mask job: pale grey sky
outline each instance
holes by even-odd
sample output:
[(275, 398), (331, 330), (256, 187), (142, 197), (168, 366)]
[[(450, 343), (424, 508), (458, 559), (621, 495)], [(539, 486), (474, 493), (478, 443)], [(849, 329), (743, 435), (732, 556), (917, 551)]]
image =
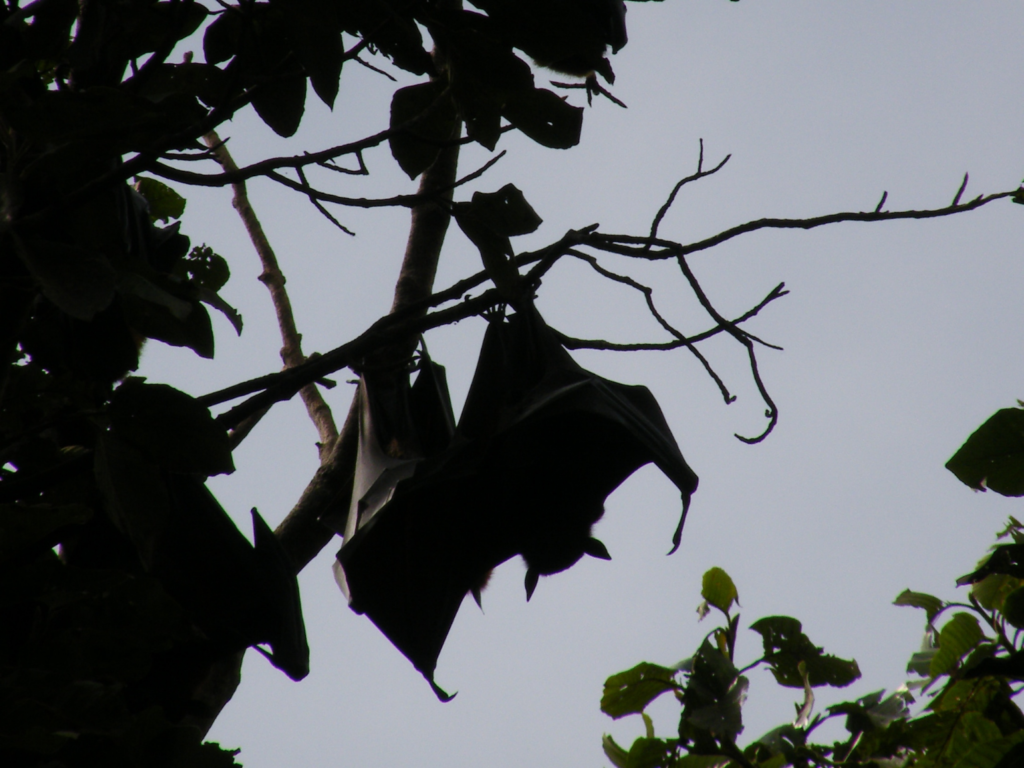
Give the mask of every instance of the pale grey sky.
[[(905, 661), (920, 643), (923, 615), (890, 603), (906, 587), (951, 597), (956, 577), (970, 570), (1007, 514), (1021, 514), (1019, 502), (969, 491), (942, 467), (961, 441), (992, 412), (1024, 396), (1021, 352), (1024, 209), (1003, 201), (981, 211), (938, 221), (838, 225), (821, 231), (749, 234), (691, 260), (708, 293), (726, 314), (744, 311), (783, 279), (791, 291), (749, 327), (786, 351), (761, 354), (762, 374), (781, 411), (779, 426), (763, 445), (745, 446), (731, 435), (759, 433), (765, 420), (740, 347), (722, 338), (703, 349), (740, 400), (727, 407), (697, 362), (686, 353), (578, 354), (581, 363), (613, 379), (652, 387), (699, 482), (679, 552), (665, 558), (678, 512), (678, 495), (652, 466), (640, 471), (611, 497), (596, 531), (615, 559), (591, 560), (543, 581), (527, 605), (518, 560), (500, 567), (484, 595), (484, 615), (467, 600), (440, 659), (436, 680), (458, 698), (442, 705), (410, 664), (366, 618), (351, 613), (331, 578), (332, 544), (299, 577), (312, 655), (310, 677), (294, 684), (254, 652), (247, 655), (242, 686), (210, 734), (226, 746), (240, 746), (245, 766), (607, 766), (600, 744), (604, 731), (626, 744), (643, 731), (639, 720), (613, 723), (598, 708), (604, 678), (643, 660), (669, 665), (691, 654), (712, 625), (696, 623), (701, 573), (716, 564), (733, 575), (743, 605), (738, 660), (757, 658), (760, 638), (745, 628), (762, 615), (792, 614), (827, 652), (858, 659), (864, 677), (844, 692), (819, 691), (819, 706), (902, 683)], [(660, 231), (673, 240), (692, 241), (749, 219), (872, 209), (887, 189), (889, 210), (947, 205), (968, 170), (968, 196), (1014, 188), (1024, 175), (1021, 40), (1024, 6), (1017, 2), (669, 0), (628, 6), (629, 44), (613, 61), (626, 111), (599, 99), (586, 114), (582, 144), (567, 152), (546, 150), (509, 135), (498, 145), (510, 154), (460, 196), (516, 183), (546, 223), (516, 247), (533, 248), (594, 221), (610, 232), (642, 234), (676, 180), (694, 171), (701, 137), (710, 163), (733, 153), (721, 173), (685, 189)], [(358, 236), (342, 236), (305, 201), (268, 181), (254, 181), (249, 192), (283, 266), (307, 352), (327, 350), (354, 337), (388, 308), (409, 222), (405, 210), (335, 212)], [(189, 190), (184, 231), (228, 257), (234, 273), (225, 295), (246, 317), (241, 340), (219, 319), (217, 360), (151, 344), (140, 373), (197, 394), (279, 368), (277, 331), (257, 263), (225, 190)], [(236, 454), (237, 472), (210, 484), (245, 532), (251, 505), (275, 525), (287, 513), (316, 467), (315, 433), (298, 402), (276, 407)], [(333, 115), (310, 97), (303, 129), (293, 141), (277, 140), (249, 112), (221, 130), (238, 162), (333, 145), (385, 128), (392, 83), (355, 65), (346, 69)], [(576, 335), (660, 339), (638, 296), (594, 281), (577, 266), (559, 265), (541, 288), (539, 305), (551, 325)], [(457, 409), (468, 386), (484, 321), (470, 320), (427, 336), (432, 355), (446, 365)], [(798, 691), (778, 691), (768, 671), (753, 671), (742, 744), (791, 718)], [(655, 283), (661, 307), (691, 333), (706, 328), (680, 275), (667, 264), (646, 270), (611, 259), (607, 263)], [(322, 178), (338, 194), (390, 195), (415, 189), (382, 148), (367, 155), (370, 179)], [(479, 257), (460, 233), (451, 233), (437, 286), (479, 269)], [(673, 734), (678, 710), (668, 702), (653, 711), (659, 735)], [(328, 400), (342, 418), (352, 389), (344, 372)], [(463, 172), (480, 165), (487, 154), (475, 147), (462, 155)]]

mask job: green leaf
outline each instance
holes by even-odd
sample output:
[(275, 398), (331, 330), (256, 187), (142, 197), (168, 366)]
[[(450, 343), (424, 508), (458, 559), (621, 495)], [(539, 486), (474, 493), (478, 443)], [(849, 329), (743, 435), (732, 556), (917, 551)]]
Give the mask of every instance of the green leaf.
[(826, 710), (831, 714), (843, 714), (847, 716), (845, 726), (848, 732), (852, 734), (886, 728), (892, 722), (909, 716), (909, 704), (913, 702), (913, 698), (907, 689), (902, 687), (889, 696), (884, 698), (884, 690), (880, 690), (851, 702), (846, 702), (830, 706)]
[(577, 145), (580, 139), (583, 119), (583, 108), (573, 106), (551, 91), (543, 89), (524, 89), (515, 91), (505, 103), (501, 113), (507, 120), (528, 137), (542, 146), (558, 149), (567, 149)]
[(897, 606), (909, 606), (924, 609), (927, 614), (927, 620), (930, 624), (934, 618), (945, 604), (942, 600), (929, 594), (916, 592), (906, 589), (895, 600), (893, 604)]
[(1007, 408), (998, 411), (976, 430), (946, 464), (946, 468), (965, 484), (977, 490), (989, 489), (1006, 496), (1024, 496), (1024, 408)]
[(1018, 588), (1006, 596), (1002, 604), (1001, 612), (1007, 622), (1016, 628), (1020, 629), (1024, 628), (1024, 588)]
[[(1002, 734), (997, 725), (979, 712), (969, 711), (961, 716), (944, 750), (944, 755), (949, 765), (966, 768), (971, 762), (964, 763), (973, 753), (980, 759), (990, 752), (995, 750), (993, 764), (1003, 755), (997, 750), (985, 749), (986, 745), (996, 742), (1002, 741)], [(1013, 744), (1007, 746), (1007, 751)]]
[(675, 671), (656, 665), (644, 662), (631, 669), (612, 676), (606, 680), (600, 709), (615, 720), (626, 715), (641, 713), (650, 702), (667, 691), (680, 689), (680, 685), (675, 681)]
[(113, 432), (140, 450), (147, 459), (171, 471), (207, 475), (229, 473), (234, 470), (227, 433), (214, 419), (208, 409), (189, 395), (164, 384), (149, 384), (140, 378), (129, 378), (124, 381), (113, 394), (109, 408)]
[(932, 660), (929, 670), (929, 674), (934, 677), (947, 673), (956, 667), (960, 660), (984, 638), (983, 634), (976, 617), (970, 613), (960, 612), (953, 616), (940, 631), (938, 639), (938, 651)]
[(186, 205), (186, 200), (176, 192), (168, 186), (157, 180), (149, 177), (141, 177), (136, 181), (135, 188), (145, 199), (149, 206), (149, 213), (152, 221), (161, 221), (165, 223), (172, 219), (177, 219), (182, 216)]
[(908, 663), (906, 669), (908, 673), (916, 674), (925, 677), (930, 676), (931, 663), (938, 651), (936, 647), (913, 653)]
[(971, 593), (983, 607), (989, 610), (1002, 610), (1005, 599), (1011, 592), (1024, 585), (1024, 580), (1004, 574), (993, 573), (972, 585)]
[(670, 765), (669, 761), (673, 752), (674, 745), (661, 739), (640, 737), (635, 740), (628, 753), (626, 763), (626, 768), (657, 768)]
[(696, 656), (683, 693), (683, 707), (682, 720), (697, 729), (707, 731), (712, 735), (733, 738), (743, 730), (741, 710), (749, 684), (746, 678), (739, 675), (736, 668), (724, 653), (705, 638)]
[(975, 571), (957, 579), (958, 586), (975, 583), (993, 574), (1002, 574), (1017, 578), (1024, 578), (1024, 544), (1012, 544), (995, 546), (992, 552)]
[(602, 747), (605, 754), (613, 765), (617, 768), (628, 768), (628, 752), (616, 743), (610, 735), (606, 734), (602, 738)]
[(672, 768), (723, 768), (730, 763), (731, 758), (721, 755), (686, 755), (672, 764)]
[(701, 594), (707, 603), (717, 608), (728, 617), (732, 602), (738, 603), (738, 592), (729, 575), (722, 568), (714, 567), (704, 573), (702, 581), (702, 589)]
[(823, 649), (815, 646), (802, 632), (802, 624), (797, 620), (789, 617), (778, 616), (764, 618), (754, 623), (750, 628), (762, 635), (765, 660), (769, 665), (778, 683), (786, 687), (803, 688), (803, 679), (798, 667), (800, 661), (805, 662), (810, 683), (814, 687), (825, 685), (844, 687), (860, 677), (860, 672), (856, 661), (843, 659), (823, 653)]
[(444, 143), (456, 139), (455, 131), (459, 123), (455, 105), (440, 81), (432, 81), (399, 89), (394, 93), (391, 104), (390, 129), (396, 129), (412, 121), (412, 126), (391, 136), (389, 142), (392, 155), (405, 173), (414, 178), (431, 166), (438, 156)]

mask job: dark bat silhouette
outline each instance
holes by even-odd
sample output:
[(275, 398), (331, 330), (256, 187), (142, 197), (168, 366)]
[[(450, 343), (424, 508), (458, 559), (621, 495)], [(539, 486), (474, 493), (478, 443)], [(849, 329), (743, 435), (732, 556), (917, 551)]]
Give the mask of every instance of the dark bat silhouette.
[[(251, 645), (294, 680), (307, 676), (309, 655), (295, 573), (282, 546), (255, 508), (251, 511), (255, 543), (250, 545), (199, 475), (170, 472), (149, 464), (131, 447), (111, 434), (105, 436), (97, 453), (96, 470), (108, 515), (118, 530), (134, 545), (141, 568), (158, 579), (169, 594), (177, 600), (210, 641), (223, 649), (238, 650)], [(271, 653), (259, 647), (262, 642), (271, 645)]]
[[(672, 539), (675, 552), (697, 478), (683, 458), (652, 394), (644, 387), (613, 383), (579, 367), (530, 303), (509, 319), (491, 319), (457, 430), (443, 451), (421, 451), (404, 477), (388, 487), (386, 503), (350, 514), (349, 534), (338, 555), (336, 573), (355, 611), (366, 614), (425, 676), (441, 699), (451, 698), (432, 681), (437, 659), (465, 594), (477, 596), (492, 569), (517, 554), (525, 559), (528, 600), (541, 577), (568, 569), (585, 554), (610, 559), (605, 546), (591, 536), (591, 527), (601, 517), (605, 498), (637, 468), (653, 461), (680, 489), (684, 511)], [(430, 394), (410, 409), (410, 422), (426, 423), (424, 413), (443, 412), (449, 396), (441, 378), (420, 373), (415, 386)], [(406, 428), (407, 441), (425, 443), (425, 434)], [(375, 419), (372, 396), (363, 412), (371, 426)], [(393, 432), (377, 430), (374, 440), (393, 441)]]

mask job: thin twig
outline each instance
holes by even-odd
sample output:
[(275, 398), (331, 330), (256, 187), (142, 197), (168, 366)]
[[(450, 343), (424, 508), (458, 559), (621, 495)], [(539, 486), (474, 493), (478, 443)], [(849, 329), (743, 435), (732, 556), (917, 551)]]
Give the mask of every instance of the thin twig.
[(680, 268), (705, 311), (714, 318), (716, 322), (723, 326), (729, 334), (746, 347), (748, 354), (752, 377), (759, 392), (767, 407), (765, 415), (769, 420), (769, 424), (761, 434), (754, 437), (745, 437), (735, 433), (738, 439), (745, 443), (752, 444), (760, 442), (766, 438), (774, 428), (778, 420), (778, 410), (766, 388), (761, 378), (753, 342), (747, 333), (726, 319), (714, 308), (684, 257), (680, 255), (677, 259)]
[(389, 79), (393, 82), (397, 82), (397, 79), (389, 73), (375, 66), (364, 60), (360, 56), (355, 56), (352, 60), (366, 68)]
[(951, 205), (956, 206), (959, 202), (965, 190), (968, 183), (969, 178), (969, 174), (965, 172), (964, 178), (951, 204)]
[[(336, 218), (313, 196), (309, 194), (308, 198), (313, 206), (326, 218), (339, 229), (350, 236), (355, 236), (354, 232), (346, 227)], [(299, 167), (296, 170), (302, 184), (309, 187), (308, 182), (303, 168)]]
[[(689, 343), (695, 344), (726, 331), (723, 326), (718, 325), (708, 330), (682, 339), (663, 342), (616, 343), (601, 339), (582, 339), (568, 336), (556, 331), (563, 346), (569, 349), (587, 349), (609, 351), (667, 351), (685, 347)], [(738, 325), (755, 316), (768, 304), (788, 294), (784, 287), (784, 283), (780, 283), (757, 305), (732, 321), (733, 325)]]
[[(307, 361), (301, 350), (301, 336), (297, 329), (284, 278), (273, 250), (249, 201), (244, 182), (238, 182), (232, 186), (234, 194), (233, 205), (238, 212), (260, 259), (263, 271), (259, 277), (270, 293), (277, 317), (283, 345), (280, 354), (286, 368), (294, 368)], [(325, 449), (337, 438), (337, 430), (331, 411), (314, 383), (309, 383), (299, 390), (308, 414), (319, 434), (319, 446), (322, 459)], [(238, 170), (226, 146), (213, 131), (204, 136), (204, 140), (211, 149), (219, 163), (229, 172)], [(257, 411), (248, 416), (248, 430), (258, 421)], [(233, 426), (237, 429), (243, 427), (240, 423)]]
[[(934, 209), (894, 211), (852, 212), (843, 212), (801, 219), (767, 218), (747, 222), (700, 241), (685, 245), (672, 241), (649, 237), (611, 234), (596, 234), (588, 239), (587, 245), (622, 255), (650, 260), (663, 260), (676, 258), (712, 248), (738, 236), (763, 229), (798, 229), (807, 230), (831, 224), (850, 221), (875, 222), (894, 220), (939, 218), (977, 209), (990, 203), (1017, 194), (1016, 190), (980, 196), (966, 203)], [(661, 250), (647, 250), (648, 244)]]
[(707, 172), (703, 171), (704, 147), (702, 137), (699, 141), (699, 154), (698, 165), (696, 173), (677, 182), (665, 203), (661, 207), (653, 220), (650, 231), (650, 238), (656, 238), (661, 223), (674, 202), (677, 195), (681, 188), (687, 184), (718, 172), (731, 158), (731, 154), (726, 155), (714, 168)]
[(720, 391), (726, 404), (733, 402), (736, 398), (731, 394), (723, 381), (704, 356), (685, 335), (668, 323), (655, 306), (653, 299), (653, 289), (636, 281), (631, 277), (612, 272), (601, 266), (595, 257), (575, 250), (568, 250), (568, 254), (589, 264), (594, 271), (606, 278), (633, 288), (643, 294), (650, 313), (661, 326), (672, 335), (683, 345), (699, 360), (710, 377), (714, 380)]

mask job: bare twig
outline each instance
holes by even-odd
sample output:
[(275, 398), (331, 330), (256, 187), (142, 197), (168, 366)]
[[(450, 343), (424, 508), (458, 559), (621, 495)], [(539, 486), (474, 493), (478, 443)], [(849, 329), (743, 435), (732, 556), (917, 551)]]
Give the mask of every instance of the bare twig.
[[(244, 181), (233, 184), (234, 197), (233, 205), (240, 215), (261, 262), (263, 271), (258, 279), (268, 287), (277, 316), (283, 344), (280, 354), (286, 368), (294, 368), (307, 361), (301, 350), (301, 336), (297, 329), (289, 298), (285, 286), (285, 279), (272, 248), (248, 199)], [(321, 459), (326, 449), (337, 437), (337, 430), (330, 408), (323, 399), (314, 383), (309, 383), (299, 391), (309, 416), (318, 432)], [(213, 131), (203, 137), (219, 163), (229, 172), (238, 170), (226, 146)], [(250, 430), (258, 418), (255, 412), (248, 418)]]
[(875, 213), (881, 212), (887, 198), (887, 191), (883, 191), (882, 196), (878, 204), (875, 209)]
[(569, 254), (589, 264), (594, 271), (606, 278), (629, 286), (643, 294), (650, 313), (661, 326), (672, 335), (683, 345), (699, 360), (710, 377), (714, 380), (727, 404), (733, 402), (736, 398), (729, 391), (721, 377), (716, 373), (704, 355), (678, 330), (666, 321), (656, 307), (653, 300), (653, 289), (636, 281), (632, 278), (612, 272), (601, 266), (595, 257), (570, 249)]
[(358, 56), (354, 56), (352, 60), (370, 70), (387, 78), (393, 82), (397, 82), (396, 78), (389, 73), (371, 64)]
[(801, 219), (767, 218), (747, 222), (700, 241), (686, 245), (658, 238), (610, 234), (595, 235), (588, 239), (588, 245), (602, 250), (636, 258), (655, 260), (673, 259), (712, 248), (738, 236), (763, 229), (800, 229), (807, 230), (831, 224), (850, 221), (875, 222), (894, 220), (939, 218), (977, 209), (997, 200), (1013, 196), (1015, 190), (979, 196), (969, 202), (935, 209), (893, 211), (843, 212)]
[(727, 155), (713, 168), (705, 173), (703, 169), (704, 149), (702, 137), (699, 141), (700, 148), (699, 153), (697, 172), (677, 182), (665, 203), (661, 207), (651, 223), (650, 238), (656, 238), (661, 223), (674, 202), (677, 195), (681, 188), (687, 184), (718, 172), (731, 158), (731, 154)]
[(328, 170), (347, 175), (356, 175), (365, 176), (370, 174), (367, 167), (361, 150), (353, 153), (358, 161), (358, 168), (354, 169), (350, 169), (339, 166), (334, 160), (323, 160), (316, 163), (318, 165)]
[(705, 311), (732, 336), (747, 348), (752, 376), (762, 398), (767, 406), (765, 416), (769, 419), (769, 423), (762, 433), (754, 437), (746, 437), (736, 434), (737, 438), (746, 443), (751, 444), (761, 442), (770, 434), (778, 420), (778, 410), (762, 381), (759, 371), (753, 342), (750, 335), (722, 316), (710, 302), (684, 257), (680, 255), (677, 259), (680, 268)]
[(951, 204), (952, 206), (956, 206), (959, 203), (968, 183), (969, 178), (969, 174), (965, 172), (965, 175), (961, 184)]
[(594, 93), (604, 96), (618, 106), (625, 109), (627, 105), (616, 97), (601, 85), (595, 76), (591, 75), (584, 83), (571, 83), (555, 81), (548, 81), (554, 86), (565, 89), (585, 89), (587, 93), (588, 106), (592, 104), (592, 98)]
[[(351, 236), (355, 236), (354, 232), (343, 225), (313, 196), (309, 194), (308, 198), (313, 206), (326, 218), (334, 225), (342, 231)], [(302, 184), (309, 187), (304, 170), (301, 167), (296, 169), (298, 175)]]
[[(681, 339), (663, 342), (616, 343), (601, 339), (582, 339), (571, 337), (556, 331), (561, 342), (567, 349), (587, 349), (613, 351), (668, 351), (700, 342), (726, 331), (724, 327), (719, 325), (706, 331)], [(790, 293), (784, 289), (784, 283), (780, 283), (757, 305), (731, 322), (737, 325), (757, 315), (766, 305)]]

